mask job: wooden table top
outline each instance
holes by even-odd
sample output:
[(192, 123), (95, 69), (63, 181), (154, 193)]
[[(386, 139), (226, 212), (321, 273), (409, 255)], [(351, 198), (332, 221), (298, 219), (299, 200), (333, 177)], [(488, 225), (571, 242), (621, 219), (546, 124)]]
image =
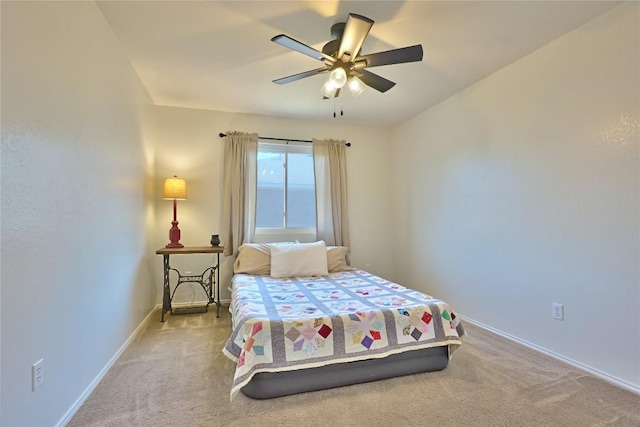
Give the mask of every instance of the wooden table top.
[(224, 247), (222, 246), (203, 246), (199, 247), (192, 247), (172, 248), (168, 248), (164, 247), (157, 250), (156, 254), (168, 255), (175, 254), (195, 254), (218, 253), (223, 253)]

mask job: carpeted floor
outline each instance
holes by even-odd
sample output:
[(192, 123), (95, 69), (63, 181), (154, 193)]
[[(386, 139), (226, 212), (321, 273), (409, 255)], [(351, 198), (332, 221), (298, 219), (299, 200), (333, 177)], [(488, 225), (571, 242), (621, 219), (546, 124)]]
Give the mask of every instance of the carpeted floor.
[(229, 396), (234, 364), (220, 352), (230, 332), (230, 319), (226, 308), (216, 320), (215, 313), (169, 316), (165, 323), (159, 323), (159, 311), (101, 382), (70, 422), (71, 426), (393, 426), (640, 426), (640, 396), (615, 386), (555, 360), (466, 323), (468, 335), (444, 371), (413, 375), (370, 383), (261, 401), (250, 399), (241, 394), (230, 403)]

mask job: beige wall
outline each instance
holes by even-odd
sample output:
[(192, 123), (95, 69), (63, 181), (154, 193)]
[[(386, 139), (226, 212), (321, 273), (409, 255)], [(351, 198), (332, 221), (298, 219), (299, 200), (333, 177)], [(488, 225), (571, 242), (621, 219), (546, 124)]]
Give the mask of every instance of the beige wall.
[[(393, 130), (373, 129), (342, 125), (340, 120), (310, 121), (157, 106), (153, 105), (94, 2), (5, 2), (1, 3), (2, 35), (1, 282), (0, 319), (1, 425), (54, 425), (67, 416), (154, 305), (160, 302), (161, 258), (153, 252), (166, 244), (172, 204), (159, 198), (163, 178), (176, 174), (188, 180), (189, 200), (179, 203), (178, 212), (184, 245), (207, 245), (211, 234), (219, 232), (223, 141), (217, 136), (220, 131), (241, 130), (269, 136), (303, 138), (343, 138), (354, 144), (347, 151), (353, 265), (447, 299), (468, 317), (638, 387), (639, 382), (638, 163), (638, 4), (620, 7), (504, 69)], [(44, 357), (45, 385), (31, 393), (30, 365)], [(200, 272), (209, 260), (196, 257), (176, 257), (175, 265), (183, 271)], [(565, 322), (550, 319), (551, 301), (565, 303)], [(200, 289), (185, 287), (179, 301), (200, 300)], [(229, 280), (231, 265), (223, 265), (223, 285)]]
[[(389, 131), (342, 125), (339, 118), (326, 121), (297, 120), (262, 116), (158, 106), (154, 108), (157, 125), (157, 135), (154, 140), (156, 176), (156, 188), (159, 193), (164, 179), (175, 174), (186, 179), (189, 199), (178, 204), (179, 226), (182, 232), (181, 243), (192, 246), (209, 244), (211, 234), (219, 234), (222, 186), (222, 161), (224, 142), (217, 134), (233, 130), (258, 133), (264, 136), (302, 139), (321, 138), (345, 139), (353, 144), (347, 150), (349, 207), (352, 248), (351, 255), (352, 264), (390, 278), (393, 273), (391, 254), (386, 249), (392, 237), (389, 200), (384, 195), (389, 194)], [(167, 244), (173, 204), (158, 197), (156, 201), (158, 222), (153, 237), (158, 248)], [(181, 271), (191, 271), (195, 274), (201, 274), (210, 258), (204, 256), (173, 256), (172, 263)], [(198, 287), (187, 285), (176, 296), (176, 301), (188, 302), (201, 300), (203, 293)], [(229, 299), (230, 295), (226, 288), (232, 269), (231, 260), (226, 260), (222, 270), (222, 300)], [(154, 269), (160, 273), (162, 264), (159, 255)]]
[[(395, 277), (403, 283), (446, 299), (465, 316), (638, 388), (640, 384), (639, 187), (639, 20), (638, 3), (622, 5), (514, 63), (394, 129), (393, 144), (394, 221), (397, 226), (394, 250)], [(565, 304), (565, 321), (552, 320), (552, 301)]]
[[(153, 162), (144, 130), (150, 100), (94, 2), (2, 2), (1, 7), (2, 41), (1, 278), (1, 426), (52, 426), (60, 422), (155, 305), (155, 290), (149, 277), (146, 226), (153, 226), (152, 204), (144, 186)], [(44, 362), (44, 384), (34, 393), (31, 389), (31, 365), (42, 358)]]

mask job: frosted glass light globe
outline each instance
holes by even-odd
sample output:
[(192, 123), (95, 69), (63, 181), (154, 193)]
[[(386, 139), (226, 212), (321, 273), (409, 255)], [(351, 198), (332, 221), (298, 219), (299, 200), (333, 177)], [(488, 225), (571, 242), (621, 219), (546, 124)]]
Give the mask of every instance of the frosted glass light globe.
[(342, 88), (345, 84), (347, 81), (347, 76), (346, 72), (343, 68), (339, 67), (333, 70), (330, 74), (329, 80), (333, 85), (334, 87), (338, 88)]

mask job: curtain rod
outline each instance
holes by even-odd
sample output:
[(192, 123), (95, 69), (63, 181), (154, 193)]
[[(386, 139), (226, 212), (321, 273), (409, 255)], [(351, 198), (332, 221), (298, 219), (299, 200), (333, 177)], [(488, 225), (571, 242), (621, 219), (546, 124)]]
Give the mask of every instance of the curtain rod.
[[(259, 136), (259, 139), (268, 140), (280, 141), (291, 142), (295, 142), (312, 143), (312, 141), (311, 140), (291, 139), (281, 138), (269, 137), (265, 137)], [(218, 134), (220, 135), (218, 136), (222, 138), (228, 136), (222, 132)], [(348, 147), (352, 146), (351, 145), (351, 143), (347, 142), (344, 144)]]

